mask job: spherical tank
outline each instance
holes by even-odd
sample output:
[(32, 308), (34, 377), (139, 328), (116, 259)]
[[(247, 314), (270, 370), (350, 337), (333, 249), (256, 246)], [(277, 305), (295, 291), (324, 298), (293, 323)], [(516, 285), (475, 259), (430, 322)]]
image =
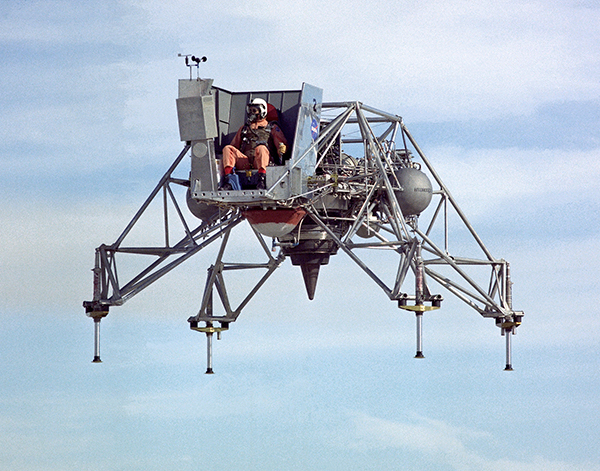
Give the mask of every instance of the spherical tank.
[(266, 236), (275, 238), (284, 236), (288, 234), (295, 228), (306, 213), (302, 208), (294, 208), (292, 209), (279, 209), (275, 210), (265, 209), (250, 209), (243, 211), (243, 215), (254, 228), (260, 233)]
[(186, 195), (187, 206), (191, 213), (196, 217), (204, 221), (208, 221), (219, 212), (219, 208), (216, 206), (198, 202), (191, 197), (191, 193), (189, 188)]
[(402, 189), (395, 192), (395, 194), (404, 216), (418, 215), (427, 208), (431, 201), (432, 197), (432, 185), (427, 175), (418, 169), (414, 168), (402, 168), (394, 172)]
[(378, 221), (377, 217), (371, 215), (368, 219), (368, 228), (363, 225), (357, 230), (356, 235), (359, 237), (367, 239), (373, 237), (375, 233), (379, 232), (379, 227), (375, 226)]

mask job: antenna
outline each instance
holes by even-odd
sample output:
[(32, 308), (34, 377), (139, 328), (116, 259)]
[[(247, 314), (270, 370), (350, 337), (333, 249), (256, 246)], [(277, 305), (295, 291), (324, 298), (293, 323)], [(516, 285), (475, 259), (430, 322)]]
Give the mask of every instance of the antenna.
[(199, 57), (189, 54), (183, 54), (179, 53), (177, 57), (184, 57), (186, 66), (190, 68), (190, 80), (192, 80), (192, 68), (196, 66), (197, 74), (197, 79), (199, 79), (199, 63), (208, 61), (206, 56)]

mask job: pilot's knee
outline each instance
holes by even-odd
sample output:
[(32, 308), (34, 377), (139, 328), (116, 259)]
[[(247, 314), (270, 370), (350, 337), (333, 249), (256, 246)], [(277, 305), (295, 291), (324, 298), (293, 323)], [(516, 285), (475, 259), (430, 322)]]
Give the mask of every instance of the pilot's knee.
[(268, 146), (260, 144), (262, 145), (258, 145), (255, 149), (255, 157), (269, 155), (269, 151)]

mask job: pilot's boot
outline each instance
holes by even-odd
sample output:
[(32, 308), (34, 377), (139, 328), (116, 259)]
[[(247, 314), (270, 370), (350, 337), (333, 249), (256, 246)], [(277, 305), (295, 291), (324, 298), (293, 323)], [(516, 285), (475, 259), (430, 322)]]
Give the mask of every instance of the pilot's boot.
[(266, 173), (260, 173), (259, 171), (258, 176), (258, 180), (256, 188), (260, 190), (261, 189), (266, 189)]
[(225, 174), (227, 175), (224, 175), (221, 186), (219, 186), (219, 191), (228, 191), (232, 190), (232, 186), (230, 182), (229, 181), (229, 174)]

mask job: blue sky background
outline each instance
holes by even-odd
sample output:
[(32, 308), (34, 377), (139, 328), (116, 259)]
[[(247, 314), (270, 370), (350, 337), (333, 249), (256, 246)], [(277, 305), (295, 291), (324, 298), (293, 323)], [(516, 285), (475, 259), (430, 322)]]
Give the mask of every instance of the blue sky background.
[[(598, 307), (600, 220), (600, 9), (593, 1), (380, 1), (212, 2), (183, 0), (9, 1), (0, 3), (0, 173), (0, 405), (0, 469), (9, 471), (126, 470), (342, 470), (410, 470), (467, 471), (600, 470), (600, 368)], [(210, 254), (201, 254), (108, 316), (102, 323), (102, 365), (92, 364), (93, 324), (84, 314), (81, 301), (91, 298), (94, 247), (113, 242), (181, 149), (176, 120), (177, 79), (189, 76), (177, 52), (208, 56), (200, 74), (229, 90), (298, 89), (304, 81), (323, 88), (325, 101), (356, 100), (401, 116), (493, 254), (511, 261), (515, 307), (527, 313), (514, 341), (514, 373), (504, 373), (504, 342), (494, 325), (446, 293), (442, 309), (425, 317), (425, 361), (414, 360), (414, 317), (400, 310), (342, 253), (321, 270), (315, 301), (307, 301), (299, 270), (286, 261), (215, 347), (215, 376), (205, 376), (205, 337), (189, 330), (186, 318), (196, 313)]]

